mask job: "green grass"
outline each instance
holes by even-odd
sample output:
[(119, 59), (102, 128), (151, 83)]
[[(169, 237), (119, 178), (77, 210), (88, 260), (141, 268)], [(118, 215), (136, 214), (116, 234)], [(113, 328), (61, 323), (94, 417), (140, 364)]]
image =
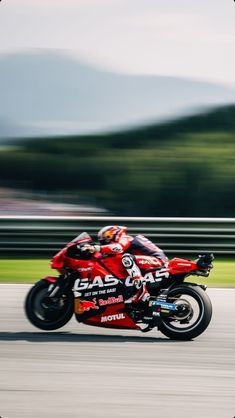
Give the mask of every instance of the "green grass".
[(210, 277), (204, 279), (200, 278), (200, 281), (202, 284), (203, 280), (207, 286), (208, 284), (208, 287), (235, 287), (235, 260), (215, 260), (213, 263), (214, 267), (209, 276)]
[[(47, 275), (58, 275), (55, 270), (50, 269), (49, 260), (45, 259), (0, 259), (0, 283), (33, 283), (37, 281), (41, 278)], [(214, 268), (208, 278), (198, 277), (189, 277), (188, 281), (206, 284), (209, 287), (235, 287), (235, 261), (231, 260), (215, 260), (214, 264)]]
[(47, 275), (57, 275), (56, 271), (51, 269), (49, 264), (49, 260), (43, 259), (0, 259), (0, 283), (33, 283), (37, 281), (41, 278)]

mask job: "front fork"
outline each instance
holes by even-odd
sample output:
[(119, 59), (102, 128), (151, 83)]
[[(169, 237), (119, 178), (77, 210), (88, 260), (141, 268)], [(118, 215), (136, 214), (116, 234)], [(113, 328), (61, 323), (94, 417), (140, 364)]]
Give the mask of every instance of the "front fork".
[(44, 280), (48, 281), (49, 285), (48, 290), (48, 295), (46, 295), (50, 298), (60, 298), (65, 291), (66, 290), (71, 286), (71, 282), (68, 279), (68, 275), (62, 275), (58, 277), (48, 276), (43, 279)]

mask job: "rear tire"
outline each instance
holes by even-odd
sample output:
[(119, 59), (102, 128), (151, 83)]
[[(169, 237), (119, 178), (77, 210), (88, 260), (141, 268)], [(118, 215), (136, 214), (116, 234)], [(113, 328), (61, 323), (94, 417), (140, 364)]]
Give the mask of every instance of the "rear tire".
[(32, 324), (37, 327), (43, 330), (54, 330), (58, 329), (62, 327), (70, 320), (72, 316), (74, 311), (73, 300), (74, 299), (73, 294), (71, 290), (66, 290), (65, 294), (55, 302), (49, 304), (46, 298), (48, 289), (50, 283), (45, 280), (41, 280), (32, 287), (26, 297), (25, 304), (25, 312), (27, 317)]
[(208, 296), (204, 290), (198, 285), (183, 284), (172, 288), (169, 293), (168, 300), (169, 302), (173, 302), (177, 300), (177, 296), (180, 298), (184, 298), (184, 296), (190, 296), (198, 306), (198, 316), (195, 321), (190, 325), (185, 328), (180, 328), (180, 321), (173, 320), (168, 318), (162, 318), (162, 322), (159, 327), (159, 329), (163, 334), (171, 339), (178, 340), (190, 340), (197, 337), (205, 331), (209, 324), (211, 320), (212, 314), (212, 307), (211, 302)]

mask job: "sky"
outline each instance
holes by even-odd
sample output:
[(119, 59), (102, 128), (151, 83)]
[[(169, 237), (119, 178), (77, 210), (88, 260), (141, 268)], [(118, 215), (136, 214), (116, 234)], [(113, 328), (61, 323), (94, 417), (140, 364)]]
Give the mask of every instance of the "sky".
[(165, 75), (185, 77), (235, 85), (235, 0), (40, 0), (1, 0), (0, 5), (0, 53), (20, 51), (36, 48), (45, 48), (62, 50), (86, 62), (111, 71), (134, 74), (144, 74)]

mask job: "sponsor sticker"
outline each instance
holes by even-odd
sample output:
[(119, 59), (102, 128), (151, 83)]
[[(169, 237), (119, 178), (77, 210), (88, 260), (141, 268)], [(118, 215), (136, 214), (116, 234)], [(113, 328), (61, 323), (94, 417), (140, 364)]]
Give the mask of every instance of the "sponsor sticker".
[(177, 310), (177, 305), (173, 303), (163, 302), (157, 300), (152, 302), (152, 306), (159, 306), (162, 308), (160, 309), (173, 310)]
[(99, 309), (99, 307), (101, 307), (114, 304), (122, 303), (124, 300), (122, 295), (118, 295), (117, 297), (108, 297), (108, 299), (98, 299), (94, 298), (91, 300), (81, 300), (80, 298), (76, 298), (75, 301), (75, 313), (83, 313), (84, 311), (88, 311), (91, 309)]
[(117, 296), (119, 297), (110, 297), (107, 299), (99, 299), (99, 304), (100, 306), (104, 306), (113, 304), (122, 303), (124, 300), (122, 295)]
[(118, 284), (119, 280), (113, 276), (109, 275), (107, 275), (103, 278), (100, 277), (102, 276), (95, 276), (93, 280), (89, 280), (88, 278), (81, 279), (79, 278), (75, 281), (74, 286), (74, 291), (91, 290), (95, 287), (102, 288), (110, 286), (114, 286)]
[(146, 258), (147, 259), (144, 259), (138, 260), (138, 264), (145, 265), (153, 265), (160, 266), (161, 264), (161, 262), (160, 261), (156, 259), (152, 259), (150, 260)]
[[(133, 286), (133, 277), (128, 276), (126, 279), (120, 280), (115, 277), (111, 275), (106, 275), (105, 277), (95, 276), (93, 280), (86, 278), (81, 279), (81, 278), (76, 279), (73, 290), (75, 292), (81, 292), (86, 291), (85, 295), (86, 297), (91, 296), (116, 292), (116, 286), (121, 283), (128, 287)], [(167, 268), (163, 268), (153, 273), (147, 273), (143, 276), (145, 281), (150, 283), (154, 283), (159, 282), (163, 279), (169, 277), (169, 272)]]
[(78, 271), (81, 272), (85, 272), (90, 271), (94, 268), (90, 267), (85, 267), (83, 268), (78, 268), (77, 272)]
[[(79, 300), (79, 307), (78, 311), (80, 312), (89, 311), (90, 309), (94, 309), (98, 310), (99, 308), (98, 304), (97, 306), (97, 302), (96, 298), (93, 298), (93, 300)], [(78, 313), (77, 311), (76, 309), (76, 313)]]
[(124, 256), (122, 259), (123, 266), (127, 268), (129, 268), (133, 266), (133, 260), (128, 256)]
[(107, 322), (118, 320), (120, 320), (125, 319), (125, 315), (122, 313), (118, 314), (103, 316), (101, 317), (101, 321), (102, 323)]
[(111, 246), (111, 250), (114, 252), (122, 252), (122, 246), (119, 244), (113, 244), (115, 245)]

